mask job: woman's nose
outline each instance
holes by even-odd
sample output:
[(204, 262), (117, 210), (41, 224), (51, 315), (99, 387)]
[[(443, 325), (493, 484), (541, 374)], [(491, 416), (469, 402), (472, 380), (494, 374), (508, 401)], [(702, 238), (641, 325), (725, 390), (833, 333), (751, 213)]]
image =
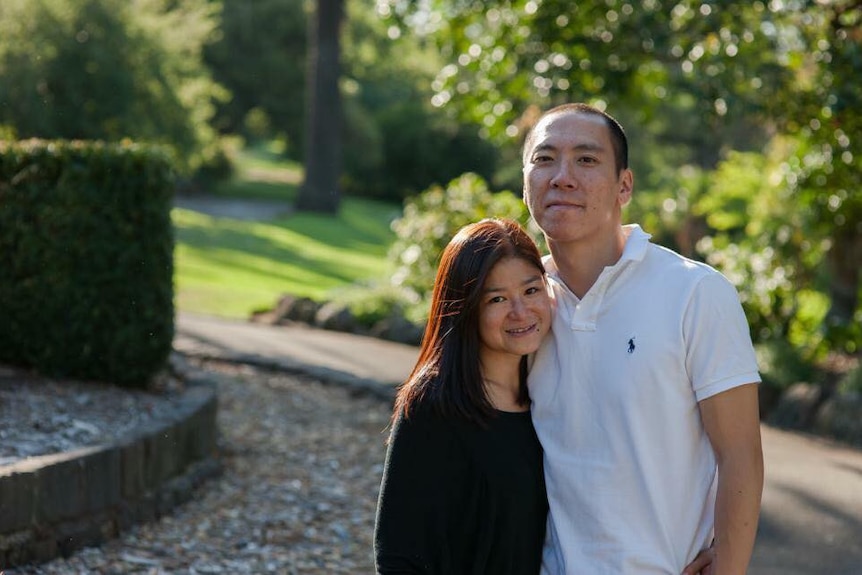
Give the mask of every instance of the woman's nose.
[(515, 298), (511, 301), (510, 314), (514, 317), (519, 317), (523, 316), (526, 312), (526, 305), (522, 298)]

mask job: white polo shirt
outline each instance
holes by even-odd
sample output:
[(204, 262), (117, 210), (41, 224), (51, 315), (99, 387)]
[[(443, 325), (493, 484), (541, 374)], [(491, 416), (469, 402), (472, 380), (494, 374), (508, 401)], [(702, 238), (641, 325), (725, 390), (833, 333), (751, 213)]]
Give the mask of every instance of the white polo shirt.
[(735, 289), (718, 271), (649, 242), (650, 236), (635, 225), (624, 227), (628, 236), (623, 255), (614, 266), (607, 267), (581, 301), (560, 280), (550, 259), (546, 260), (552, 293), (557, 306), (552, 333), (534, 357), (529, 377), (532, 416), (543, 450), (550, 508), (542, 574), (569, 575), (678, 574), (711, 540), (717, 474), (715, 456), (699, 418), (698, 401), (739, 385), (760, 381), (748, 326)]

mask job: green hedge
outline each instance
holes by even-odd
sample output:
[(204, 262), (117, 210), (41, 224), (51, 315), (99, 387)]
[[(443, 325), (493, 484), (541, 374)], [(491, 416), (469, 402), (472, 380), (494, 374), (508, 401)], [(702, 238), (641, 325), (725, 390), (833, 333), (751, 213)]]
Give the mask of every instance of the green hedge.
[(169, 157), (156, 147), (95, 142), (30, 140), (19, 142), (0, 142), (0, 362), (34, 368), (47, 375), (91, 379), (131, 386), (143, 386), (166, 362), (173, 340), (173, 234), (170, 217), (174, 178)]

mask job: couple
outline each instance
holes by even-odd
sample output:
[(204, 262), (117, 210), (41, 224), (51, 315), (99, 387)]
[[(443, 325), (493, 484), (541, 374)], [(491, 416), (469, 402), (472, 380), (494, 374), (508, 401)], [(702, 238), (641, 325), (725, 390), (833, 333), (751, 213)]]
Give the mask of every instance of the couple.
[(551, 252), (544, 262), (530, 238), (514, 222), (487, 220), (462, 228), (444, 251), (436, 279), (428, 323), (416, 367), (397, 395), (377, 514), (375, 552), (377, 573), (595, 575), (704, 573), (745, 574), (751, 555), (757, 527), (763, 479), (757, 396), (758, 371), (745, 318), (734, 287), (716, 271), (653, 244), (639, 226), (622, 226), (621, 209), (630, 200), (633, 186), (624, 131), (614, 118), (588, 105), (568, 104), (545, 112), (528, 136), (524, 148), (524, 201), (545, 235)]

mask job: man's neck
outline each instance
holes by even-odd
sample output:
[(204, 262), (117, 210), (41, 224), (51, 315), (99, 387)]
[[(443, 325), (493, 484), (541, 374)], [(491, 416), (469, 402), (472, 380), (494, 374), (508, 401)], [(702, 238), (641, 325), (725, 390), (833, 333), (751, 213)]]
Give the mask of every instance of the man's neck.
[(622, 256), (626, 241), (626, 234), (620, 227), (615, 234), (606, 236), (597, 241), (576, 241), (565, 243), (555, 242), (549, 239), (548, 244), (556, 268), (560, 278), (566, 285), (578, 298), (582, 299), (590, 289), (606, 267), (615, 265)]

